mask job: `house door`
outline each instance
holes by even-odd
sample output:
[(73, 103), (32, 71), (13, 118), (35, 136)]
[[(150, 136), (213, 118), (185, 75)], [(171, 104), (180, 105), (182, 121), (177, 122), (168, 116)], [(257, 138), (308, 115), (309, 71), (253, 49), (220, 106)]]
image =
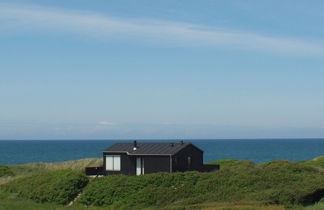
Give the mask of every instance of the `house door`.
[(140, 175), (144, 174), (144, 158), (141, 157), (137, 157), (136, 160), (136, 175)]

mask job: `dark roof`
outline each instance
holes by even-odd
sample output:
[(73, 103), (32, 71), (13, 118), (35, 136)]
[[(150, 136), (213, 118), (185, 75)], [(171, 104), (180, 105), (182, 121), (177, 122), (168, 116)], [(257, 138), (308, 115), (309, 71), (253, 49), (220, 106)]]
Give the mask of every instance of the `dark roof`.
[[(179, 142), (173, 143), (168, 143), (164, 142), (162, 143), (136, 143), (137, 146), (135, 151), (133, 148), (134, 148), (134, 143), (116, 143), (104, 150), (104, 152), (125, 152), (129, 154), (130, 155), (173, 155), (175, 154), (189, 145), (193, 144), (184, 142), (183, 143)], [(198, 150), (203, 151), (194, 145), (192, 146), (196, 147)]]

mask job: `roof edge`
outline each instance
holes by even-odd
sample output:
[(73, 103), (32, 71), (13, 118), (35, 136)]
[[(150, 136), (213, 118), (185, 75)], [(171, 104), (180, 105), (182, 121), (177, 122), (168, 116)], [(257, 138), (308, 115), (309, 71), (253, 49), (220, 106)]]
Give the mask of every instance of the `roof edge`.
[(181, 150), (186, 148), (187, 147), (191, 145), (192, 146), (203, 153), (204, 153), (204, 151), (195, 145), (191, 143), (188, 143), (185, 147), (173, 154), (171, 155), (175, 155), (178, 154)]
[(119, 153), (125, 153), (130, 156), (171, 156), (175, 154), (133, 154), (126, 151), (103, 151), (103, 153), (116, 153), (114, 154)]

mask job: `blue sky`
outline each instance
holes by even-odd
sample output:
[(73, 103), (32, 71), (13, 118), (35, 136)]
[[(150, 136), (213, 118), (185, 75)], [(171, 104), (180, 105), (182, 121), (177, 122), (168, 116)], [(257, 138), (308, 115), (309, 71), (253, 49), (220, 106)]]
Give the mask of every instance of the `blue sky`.
[(115, 1), (93, 0), (1, 0), (0, 5), (0, 139), (77, 139), (188, 138), (324, 138), (324, 36), (323, 19), (324, 1), (287, 1), (227, 0), (220, 1), (162, 0), (121, 0)]

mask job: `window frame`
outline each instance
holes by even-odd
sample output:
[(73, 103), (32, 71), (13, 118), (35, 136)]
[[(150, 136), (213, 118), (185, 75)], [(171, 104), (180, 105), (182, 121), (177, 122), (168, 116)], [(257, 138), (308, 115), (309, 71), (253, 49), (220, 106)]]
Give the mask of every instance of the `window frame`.
[[(105, 157), (105, 165), (106, 171), (121, 171), (121, 155), (113, 155), (107, 154)], [(109, 168), (107, 163), (111, 163), (111, 168), (110, 166)], [(110, 157), (111, 159), (111, 161), (107, 161)], [(118, 158), (119, 160), (119, 161), (117, 160)], [(116, 163), (116, 167), (115, 165)], [(117, 161), (119, 162), (116, 162)]]

